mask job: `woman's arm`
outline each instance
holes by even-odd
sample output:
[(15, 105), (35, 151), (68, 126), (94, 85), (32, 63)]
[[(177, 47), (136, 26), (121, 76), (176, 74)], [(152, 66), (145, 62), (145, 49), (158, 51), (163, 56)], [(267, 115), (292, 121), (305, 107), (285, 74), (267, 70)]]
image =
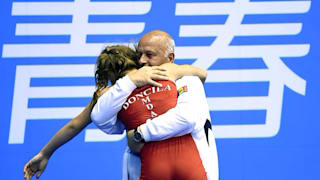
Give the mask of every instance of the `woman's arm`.
[(40, 152), (45, 155), (45, 156), (50, 157), (56, 149), (70, 140), (74, 137), (89, 124), (91, 123), (90, 114), (94, 104), (92, 100), (79, 115), (74, 118), (70, 121), (56, 133), (50, 141), (44, 146)]
[(24, 179), (30, 180), (33, 176), (33, 175), (37, 173), (36, 177), (39, 178), (42, 173), (45, 169), (49, 159), (54, 152), (60, 147), (74, 137), (80, 132), (89, 124), (92, 122), (90, 116), (92, 110), (96, 102), (97, 97), (98, 98), (105, 92), (110, 88), (106, 87), (96, 92), (94, 97), (88, 105), (84, 109), (82, 112), (70, 121), (57, 132), (51, 139), (41, 150), (41, 151), (25, 164), (24, 169)]
[(181, 78), (182, 77), (188, 75), (198, 76), (202, 82), (203, 84), (205, 81), (207, 76), (207, 72), (204, 69), (189, 65), (179, 65), (172, 63), (168, 63), (161, 65), (161, 67), (165, 67), (167, 69), (169, 78), (174, 81)]
[(54, 151), (74, 137), (89, 124), (91, 123), (90, 114), (92, 109), (94, 105), (94, 101), (92, 100), (79, 115), (74, 118), (70, 121), (57, 132), (51, 139), (41, 150), (41, 151), (30, 160), (26, 164), (24, 167), (24, 175), (25, 179), (30, 180), (33, 176), (33, 175), (37, 173), (36, 177), (39, 178), (42, 173), (45, 169), (49, 159), (54, 152)]

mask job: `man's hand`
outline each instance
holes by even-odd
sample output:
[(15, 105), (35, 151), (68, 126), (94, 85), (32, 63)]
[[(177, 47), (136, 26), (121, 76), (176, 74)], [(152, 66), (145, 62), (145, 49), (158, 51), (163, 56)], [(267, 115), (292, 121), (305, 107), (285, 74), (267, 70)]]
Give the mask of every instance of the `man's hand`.
[(24, 178), (27, 180), (31, 180), (32, 176), (33, 177), (35, 173), (36, 175), (37, 180), (41, 175), (45, 169), (47, 165), (48, 161), (48, 157), (46, 157), (40, 152), (29, 161), (24, 167)]
[(135, 152), (139, 154), (140, 154), (141, 149), (143, 148), (144, 144), (143, 142), (139, 142), (139, 143), (135, 141), (134, 141), (133, 137), (134, 139), (134, 130), (129, 130), (127, 134), (127, 142), (130, 149)]
[(150, 85), (161, 87), (162, 85), (154, 80), (168, 80), (168, 74), (166, 68), (161, 67), (157, 66), (144, 66), (138, 70), (128, 74), (130, 78), (137, 87), (139, 87), (143, 86), (147, 84), (152, 84)]

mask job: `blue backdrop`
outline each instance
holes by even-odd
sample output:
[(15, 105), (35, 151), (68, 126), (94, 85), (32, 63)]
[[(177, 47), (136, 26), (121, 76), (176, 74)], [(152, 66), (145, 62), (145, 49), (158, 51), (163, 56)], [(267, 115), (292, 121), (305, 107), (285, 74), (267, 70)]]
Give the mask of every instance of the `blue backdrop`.
[[(320, 43), (319, 29), (320, 5), (319, 1), (279, 0), (191, 0), (158, 1), (114, 0), (46, 0), (0, 0), (1, 29), (0, 47), (0, 72), (3, 79), (1, 89), (1, 107), (2, 121), (0, 131), (1, 156), (0, 175), (1, 179), (23, 179), (23, 165), (38, 152), (58, 130), (80, 111), (89, 101), (94, 88), (94, 63), (99, 52), (108, 44), (127, 44), (138, 41), (142, 34), (155, 29), (165, 30), (172, 35), (176, 42), (176, 64), (193, 64), (208, 70), (208, 76), (205, 87), (217, 142), (221, 180), (287, 180), (295, 179), (314, 180), (319, 179), (320, 144), (319, 119), (318, 114), (320, 95), (319, 71)], [(41, 179), (120, 179), (122, 155), (126, 144), (124, 136), (109, 136), (103, 134), (91, 124), (75, 138), (53, 154)]]

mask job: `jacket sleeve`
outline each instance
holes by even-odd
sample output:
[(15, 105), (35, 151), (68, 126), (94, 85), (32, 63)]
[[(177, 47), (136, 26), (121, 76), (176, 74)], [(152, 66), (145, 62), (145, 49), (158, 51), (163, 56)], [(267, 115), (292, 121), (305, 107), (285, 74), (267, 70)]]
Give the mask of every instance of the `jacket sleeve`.
[(143, 137), (147, 141), (157, 141), (167, 139), (172, 137), (184, 135), (203, 128), (205, 123), (207, 113), (203, 111), (209, 109), (203, 107), (208, 105), (207, 104), (206, 98), (203, 86), (199, 78), (192, 76), (186, 76), (176, 82), (177, 86), (177, 89), (182, 88), (185, 90), (179, 95), (176, 107), (169, 110), (165, 113), (151, 120), (152, 119), (147, 120), (146, 123), (141, 125), (140, 127)]
[(122, 134), (125, 129), (125, 127), (122, 122), (117, 119), (117, 114), (121, 109), (122, 106), (125, 102), (128, 97), (137, 86), (130, 80), (129, 76), (125, 76), (117, 81), (115, 84), (98, 99), (91, 113), (91, 120), (96, 124), (98, 128), (109, 134)]

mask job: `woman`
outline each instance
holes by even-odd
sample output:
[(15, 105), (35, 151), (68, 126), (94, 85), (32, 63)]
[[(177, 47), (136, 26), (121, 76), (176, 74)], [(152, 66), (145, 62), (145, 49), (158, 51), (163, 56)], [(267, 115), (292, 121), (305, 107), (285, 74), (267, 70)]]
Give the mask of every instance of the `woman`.
[[(116, 81), (118, 79), (126, 75), (129, 71), (133, 71), (137, 69), (136, 63), (138, 59), (138, 53), (127, 47), (123, 46), (110, 46), (105, 49), (99, 56), (97, 62), (97, 68), (95, 76), (96, 80), (97, 89), (92, 100), (80, 114), (73, 119), (56, 133), (54, 136), (45, 147), (25, 165), (24, 171), (26, 179), (30, 179), (37, 172), (37, 179), (44, 170), (47, 164), (49, 159), (55, 150), (78, 134), (84, 128), (91, 123), (90, 114), (93, 107), (97, 99), (104, 91), (108, 90), (108, 84), (113, 85)], [(187, 65), (180, 66), (173, 64), (165, 65), (169, 72), (171, 79), (176, 79), (184, 75), (199, 75), (203, 78), (205, 77), (205, 73), (203, 70)]]

